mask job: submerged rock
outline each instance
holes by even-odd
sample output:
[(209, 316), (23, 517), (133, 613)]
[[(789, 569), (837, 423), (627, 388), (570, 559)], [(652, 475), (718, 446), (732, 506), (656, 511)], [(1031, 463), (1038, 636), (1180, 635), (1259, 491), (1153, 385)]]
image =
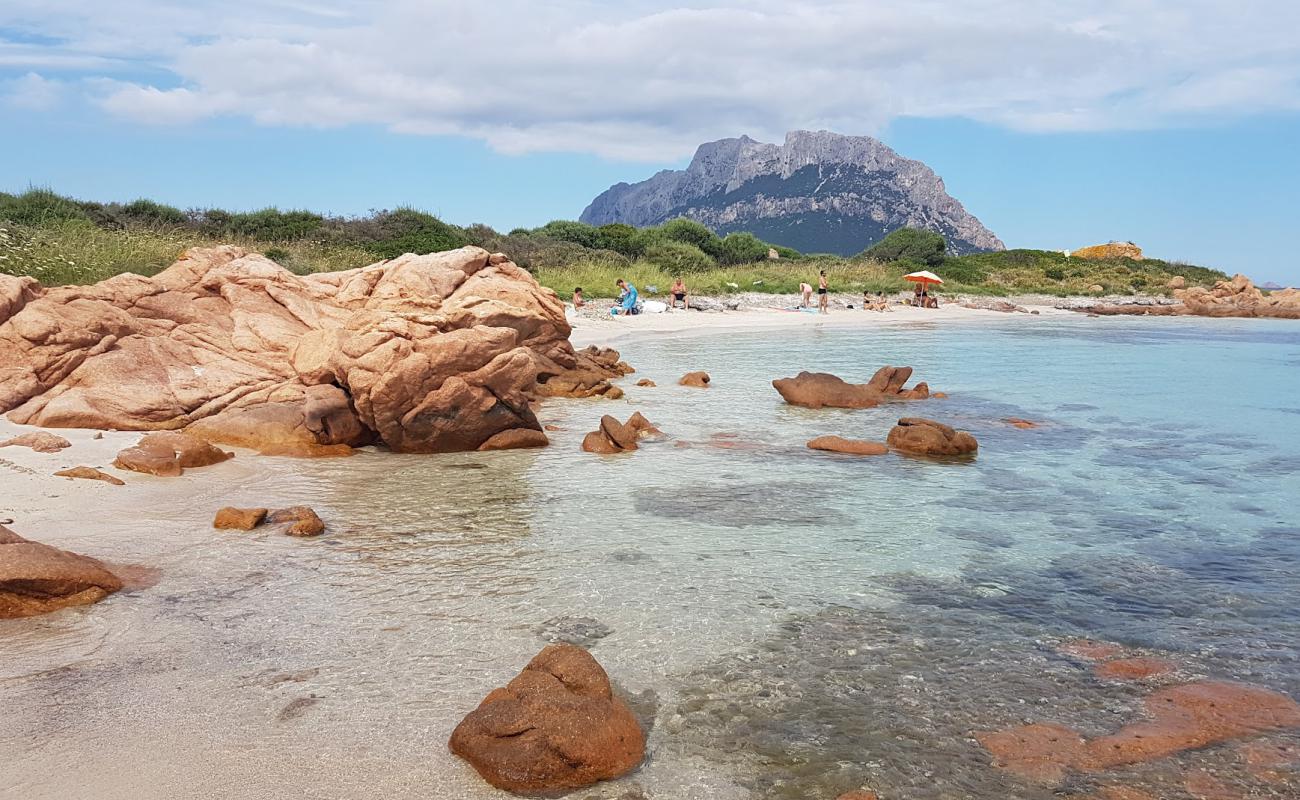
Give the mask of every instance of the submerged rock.
[(882, 443), (863, 440), (853, 440), (834, 435), (818, 437), (809, 441), (806, 446), (811, 449), (863, 456), (883, 455), (889, 452), (888, 446)]
[(42, 431), (23, 434), (0, 443), (0, 447), (8, 447), (12, 446), (27, 447), (37, 452), (47, 454), (56, 453), (71, 446), (71, 442), (63, 437)]
[(500, 789), (520, 794), (556, 793), (580, 788), (625, 774), (639, 765), (644, 756), (644, 735), (629, 707), (613, 693), (607, 674), (588, 652), (570, 644), (546, 646), (506, 687), (495, 689), (457, 725), (449, 740), (450, 752), (468, 761), (487, 782)]
[(652, 379), (644, 378), (637, 381), (636, 385), (640, 387), (653, 388), (657, 386), (657, 385)]
[(1109, 661), (1096, 665), (1093, 671), (1098, 677), (1111, 680), (1130, 681), (1136, 681), (1160, 676), (1173, 672), (1175, 668), (1173, 664), (1163, 659), (1140, 657)]
[(979, 449), (975, 438), (967, 432), (957, 430), (938, 422), (922, 418), (902, 418), (890, 432), (887, 441), (891, 447), (909, 454), (927, 456), (961, 456), (974, 454)]
[(694, 371), (683, 375), (679, 380), (679, 385), (698, 388), (708, 388), (710, 384), (711, 379), (707, 372), (701, 371)]
[(501, 431), (539, 428), (530, 404), (534, 397), (562, 393), (556, 379), (574, 391), (609, 392), (608, 378), (631, 370), (610, 350), (573, 351), (560, 299), (503, 256), (472, 247), (427, 255), (406, 255), (358, 269), (298, 276), (267, 259), (232, 246), (188, 250), (176, 263), (153, 278), (124, 273), (94, 285), (43, 289), (26, 281), (5, 281), (0, 296), (0, 411), (19, 424), (127, 430), (176, 430), (190, 426), (205, 440), (279, 453), (332, 454), (376, 440), (402, 452), (473, 451)]
[(589, 646), (613, 633), (613, 629), (591, 617), (573, 616), (560, 616), (549, 619), (537, 626), (534, 630), (540, 637), (551, 643), (565, 643), (584, 647)]
[(173, 431), (166, 431), (147, 434), (135, 445), (119, 452), (112, 465), (118, 468), (165, 477), (173, 477), (181, 475), (185, 469), (212, 465), (233, 458), (233, 453), (223, 451), (200, 439)]
[(92, 604), (123, 588), (123, 582), (98, 560), (27, 540), (0, 524), (0, 620), (38, 615), (68, 607)]
[(81, 479), (96, 480), (119, 486), (125, 485), (125, 482), (115, 476), (105, 473), (98, 469), (86, 466), (79, 466), (55, 472), (54, 475), (58, 477), (64, 477), (72, 479)]

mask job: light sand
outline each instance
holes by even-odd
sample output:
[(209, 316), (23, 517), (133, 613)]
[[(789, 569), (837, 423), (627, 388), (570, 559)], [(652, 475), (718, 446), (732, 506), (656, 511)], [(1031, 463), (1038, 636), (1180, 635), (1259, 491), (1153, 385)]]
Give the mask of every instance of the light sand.
[(869, 329), (908, 324), (970, 324), (1006, 322), (1010, 319), (1026, 321), (1065, 316), (1078, 317), (1078, 313), (1049, 307), (1034, 307), (1039, 314), (1009, 313), (967, 308), (953, 303), (937, 309), (924, 309), (908, 306), (892, 306), (889, 312), (878, 312), (855, 309), (834, 309), (827, 314), (757, 308), (721, 312), (677, 311), (600, 319), (585, 317), (570, 320), (573, 327), (572, 341), (575, 347), (616, 345), (629, 337), (650, 334), (706, 334), (740, 330), (779, 330), (795, 328)]

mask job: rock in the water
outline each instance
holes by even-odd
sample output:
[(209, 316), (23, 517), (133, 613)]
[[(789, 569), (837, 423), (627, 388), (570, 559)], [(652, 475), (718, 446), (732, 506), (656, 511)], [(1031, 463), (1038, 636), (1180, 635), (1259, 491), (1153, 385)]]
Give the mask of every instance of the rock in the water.
[(83, 479), (96, 480), (119, 486), (125, 485), (125, 482), (118, 478), (95, 468), (84, 466), (79, 466), (59, 471), (54, 473), (55, 476), (73, 479)]
[(18, 446), (27, 447), (37, 452), (49, 454), (58, 452), (71, 446), (71, 442), (63, 437), (42, 431), (23, 434), (0, 443), (0, 447)]
[(225, 507), (218, 511), (214, 519), (213, 528), (220, 529), (251, 531), (264, 521), (268, 513), (268, 508), (247, 508)]
[(679, 381), (679, 385), (700, 388), (708, 388), (711, 379), (707, 372), (701, 371), (695, 371), (683, 375)]
[(4, 526), (0, 526), (0, 619), (34, 616), (68, 607), (92, 604), (123, 588), (122, 581), (95, 559), (24, 539)]
[(644, 378), (637, 381), (636, 385), (640, 387), (652, 388), (658, 386), (652, 379)]
[(294, 506), (287, 508), (273, 511), (266, 516), (265, 523), (275, 525), (284, 525), (283, 533), (288, 536), (301, 537), (312, 537), (321, 535), (325, 530), (325, 524), (311, 508), (304, 506)]
[(549, 446), (549, 438), (542, 431), (524, 428), (504, 431), (493, 436), (478, 448), (481, 451), (536, 448)]
[(613, 629), (591, 617), (573, 616), (559, 616), (547, 620), (536, 627), (534, 631), (545, 640), (552, 643), (564, 643), (581, 646), (589, 646), (613, 633)]
[(1094, 667), (1094, 673), (1099, 677), (1111, 680), (1128, 681), (1136, 681), (1168, 674), (1174, 670), (1174, 665), (1162, 659), (1140, 657), (1120, 659), (1099, 664)]
[(789, 404), (816, 409), (825, 407), (855, 409), (871, 408), (887, 401), (927, 399), (930, 395), (928, 384), (920, 383), (911, 389), (906, 389), (905, 385), (912, 373), (912, 368), (887, 366), (879, 369), (866, 384), (851, 384), (832, 374), (801, 372), (796, 377), (773, 380), (772, 385)]
[(599, 454), (613, 454), (638, 450), (638, 439), (649, 438), (653, 439), (662, 437), (662, 432), (639, 412), (635, 412), (625, 425), (612, 416), (606, 415), (601, 418), (598, 430), (588, 433), (584, 438), (582, 445), (584, 451)]
[(546, 646), (506, 687), (493, 690), (454, 730), (449, 741), (451, 752), (469, 762), (487, 782), (498, 788), (520, 794), (556, 793), (580, 788), (623, 775), (638, 766), (644, 757), (644, 735), (631, 711), (622, 700), (614, 696), (606, 673), (588, 652), (571, 644)]
[(147, 434), (135, 445), (119, 452), (113, 464), (115, 467), (163, 477), (173, 477), (181, 475), (185, 469), (207, 466), (221, 462), (233, 457), (233, 453), (225, 452), (200, 439), (173, 430)]
[(593, 345), (575, 352), (571, 363), (566, 367), (555, 366), (553, 361), (539, 368), (537, 394), (543, 397), (559, 397), (582, 398), (601, 396), (607, 399), (620, 399), (623, 395), (622, 389), (611, 384), (609, 380), (635, 372), (633, 368), (621, 361), (618, 351), (608, 348), (600, 348)]
[(994, 756), (996, 765), (1032, 780), (1058, 784), (1070, 771), (1095, 772), (1163, 758), (1185, 751), (1200, 749), (1231, 740), (1276, 730), (1300, 728), (1300, 707), (1289, 697), (1261, 687), (1226, 682), (1205, 681), (1161, 689), (1145, 699), (1148, 720), (1127, 725), (1115, 733), (1088, 740), (1070, 728), (1054, 724), (1032, 724), (998, 732), (976, 733), (976, 738)]
[(890, 446), (908, 454), (928, 456), (962, 456), (974, 454), (978, 448), (978, 444), (972, 435), (964, 431), (957, 431), (951, 427), (935, 421), (922, 418), (902, 418), (890, 432), (887, 441)]
[(878, 796), (875, 792), (863, 790), (855, 790), (839, 795), (835, 800), (878, 800)]
[(557, 393), (539, 388), (540, 378), (599, 393), (608, 388), (608, 377), (628, 369), (612, 351), (573, 352), (561, 300), (506, 258), (474, 247), (426, 255), (406, 255), (358, 269), (299, 276), (258, 255), (226, 246), (188, 251), (177, 263), (152, 278), (126, 273), (94, 285), (43, 289), (25, 281), (6, 280), (0, 289), (0, 411), (21, 424), (127, 430), (175, 430), (191, 426), (205, 440), (278, 452), (330, 453), (375, 440), (401, 452), (472, 451), (501, 431), (539, 427), (530, 405), (535, 396)]
[(1038, 424), (1025, 419), (1012, 417), (1013, 418), (1004, 418), (1002, 421), (1014, 427), (1021, 429), (1033, 429), (1038, 427)]
[(807, 447), (811, 449), (863, 456), (883, 455), (888, 453), (888, 446), (883, 443), (863, 440), (854, 440), (832, 435), (818, 437), (808, 442)]

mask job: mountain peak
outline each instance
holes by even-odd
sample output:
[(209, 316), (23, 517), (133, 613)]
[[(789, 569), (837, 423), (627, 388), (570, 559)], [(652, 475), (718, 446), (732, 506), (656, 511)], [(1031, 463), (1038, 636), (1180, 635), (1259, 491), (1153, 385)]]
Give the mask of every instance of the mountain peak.
[(751, 232), (767, 240), (809, 252), (858, 253), (899, 227), (925, 228), (945, 234), (954, 253), (1004, 249), (1000, 240), (948, 194), (941, 179), (924, 163), (904, 158), (876, 138), (823, 131), (798, 130), (787, 133), (783, 145), (759, 142), (746, 135), (701, 144), (686, 170), (664, 171), (641, 183), (615, 185), (594, 200), (580, 219), (593, 225), (620, 222), (645, 227), (677, 217), (694, 218), (722, 234), (740, 229)]

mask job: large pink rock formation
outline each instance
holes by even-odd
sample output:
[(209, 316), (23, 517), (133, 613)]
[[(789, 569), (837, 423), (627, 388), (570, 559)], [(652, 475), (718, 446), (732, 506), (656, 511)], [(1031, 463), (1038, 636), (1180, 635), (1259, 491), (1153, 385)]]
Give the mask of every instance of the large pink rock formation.
[(1300, 290), (1292, 288), (1279, 290), (1264, 294), (1244, 275), (1238, 274), (1228, 281), (1217, 281), (1213, 288), (1196, 287), (1174, 290), (1173, 295), (1181, 303), (1164, 305), (1124, 304), (1085, 307), (1076, 310), (1102, 315), (1204, 316), (1215, 317), (1254, 317), (1300, 319)]
[[(209, 441), (285, 453), (329, 453), (377, 440), (406, 453), (474, 450), (502, 431), (540, 428), (529, 403), (538, 394), (562, 394), (563, 377), (583, 369), (585, 387), (600, 383), (604, 363), (574, 354), (561, 301), (504, 256), (473, 247), (423, 256), (410, 255), (348, 271), (298, 276), (263, 257), (232, 246), (191, 250), (154, 278), (124, 273), (94, 285), (44, 289), (25, 279), (0, 276), (0, 413), (21, 424), (127, 430), (184, 430)], [(557, 377), (557, 391), (545, 392), (537, 384)]]

